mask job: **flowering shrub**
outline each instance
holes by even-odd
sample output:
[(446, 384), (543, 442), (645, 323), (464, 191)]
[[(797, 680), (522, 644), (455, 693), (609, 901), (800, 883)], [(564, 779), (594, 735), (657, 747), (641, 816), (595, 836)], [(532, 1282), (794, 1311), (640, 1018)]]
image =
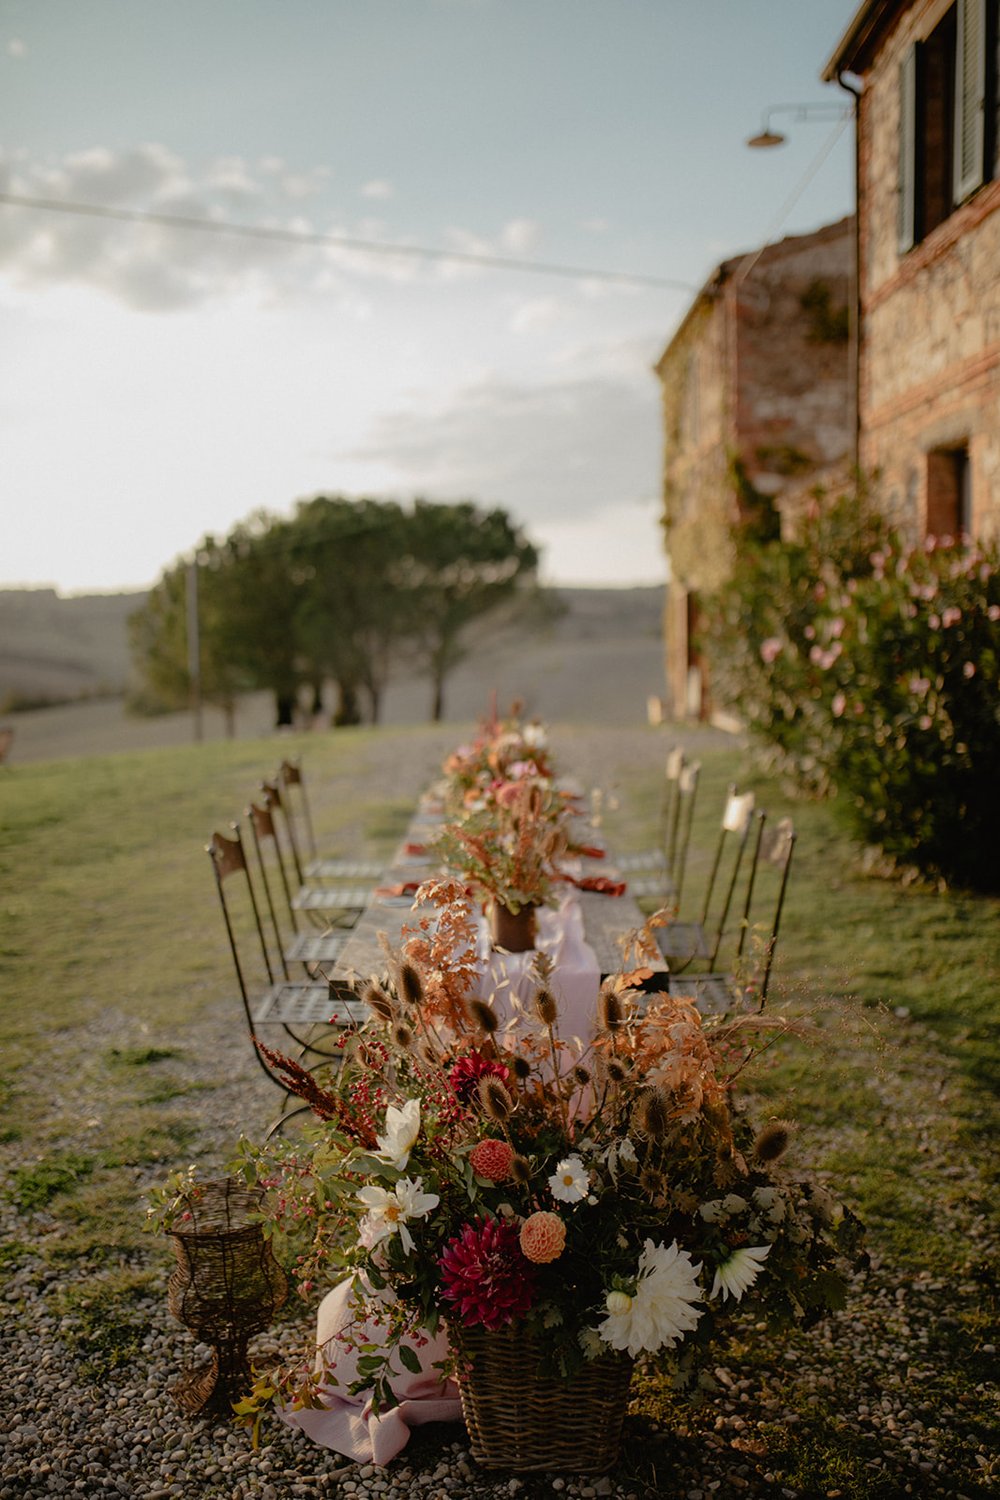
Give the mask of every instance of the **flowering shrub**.
[[(535, 1002), (513, 1027), (501, 1028), (491, 1005), (467, 992), (460, 1012), (454, 990), (435, 990), (434, 974), (405, 954), (391, 958), (391, 972), (363, 988), (372, 1019), (351, 1037), (337, 1085), (325, 1091), (288, 1059), (281, 1060), (291, 1086), (308, 1098), (322, 1122), (305, 1143), (241, 1144), (241, 1170), (266, 1192), (265, 1224), (307, 1293), (344, 1275), (353, 1279), (360, 1378), (352, 1390), (373, 1388), (376, 1403), (392, 1404), (391, 1376), (401, 1367), (420, 1368), (415, 1346), (444, 1322), (493, 1330), (512, 1325), (543, 1337), (552, 1367), (568, 1377), (588, 1360), (617, 1353), (672, 1359), (680, 1382), (731, 1311), (809, 1321), (842, 1299), (846, 1261), (857, 1253), (860, 1226), (825, 1191), (782, 1170), (790, 1130), (780, 1121), (755, 1131), (734, 1100), (734, 1081), (752, 1055), (787, 1027), (779, 1020), (748, 1016), (703, 1022), (692, 1001), (638, 992), (639, 969), (604, 982), (595, 1037), (583, 1051), (559, 1037), (558, 1008), (541, 962)], [(317, 1374), (303, 1368), (270, 1376), (258, 1389), (299, 1404), (314, 1402)]]
[[(776, 544), (745, 560), (724, 599), (713, 637), (720, 653), (719, 684), (799, 783), (823, 791), (835, 790), (854, 832), (899, 861), (965, 884), (995, 890), (1000, 884), (1000, 791), (994, 769), (1000, 758), (1000, 567), (996, 547), (931, 542), (909, 550), (858, 503), (841, 500), (825, 515), (817, 512), (797, 545)], [(858, 523), (852, 536), (843, 529), (853, 514)], [(738, 616), (744, 621), (742, 641), (734, 628)]]

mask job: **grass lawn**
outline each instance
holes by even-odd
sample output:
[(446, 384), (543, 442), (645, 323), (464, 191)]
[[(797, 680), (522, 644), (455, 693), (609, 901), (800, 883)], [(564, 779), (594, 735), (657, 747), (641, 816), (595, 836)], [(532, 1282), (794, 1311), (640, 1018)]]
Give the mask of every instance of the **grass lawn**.
[[(0, 984), (0, 1192), (6, 1204), (0, 1266), (41, 1262), (60, 1271), (51, 1307), (65, 1322), (81, 1378), (97, 1385), (138, 1356), (146, 1298), (161, 1295), (168, 1251), (141, 1231), (143, 1188), (177, 1164), (221, 1165), (240, 1128), (259, 1134), (278, 1102), (250, 1056), (233, 998), (229, 961), (204, 845), (208, 833), (238, 814), (283, 753), (304, 755), (315, 823), (329, 852), (383, 855), (402, 834), (415, 797), (459, 733), (450, 729), (350, 731), (278, 741), (244, 741), (22, 766), (0, 773)], [(845, 1196), (868, 1224), (874, 1269), (870, 1293), (909, 1352), (904, 1365), (866, 1349), (850, 1360), (849, 1332), (824, 1334), (837, 1389), (805, 1395), (793, 1430), (761, 1409), (753, 1423), (721, 1433), (753, 1478), (803, 1495), (986, 1494), (999, 1471), (974, 1459), (995, 1418), (997, 1129), (1000, 1122), (1000, 901), (908, 885), (867, 873), (829, 806), (788, 801), (778, 785), (755, 776), (737, 745), (705, 751), (686, 889), (697, 898), (729, 781), (753, 786), (771, 816), (793, 815), (799, 835), (769, 1004), (809, 1022), (810, 1038), (776, 1046), (746, 1082), (761, 1116), (791, 1117), (801, 1126), (795, 1149)], [(873, 1444), (890, 1440), (842, 1386), (849, 1378), (912, 1394), (948, 1465), (920, 1491), (921, 1471), (901, 1452), (890, 1472), (872, 1465)], [(665, 1427), (682, 1446), (712, 1440), (711, 1412), (684, 1414), (656, 1382), (642, 1382), (629, 1472), (637, 1494), (659, 1493)], [(646, 846), (655, 822), (664, 740), (648, 736), (613, 772), (618, 805), (607, 814), (608, 835), (619, 850)], [(729, 1355), (749, 1387), (809, 1343), (748, 1336)], [(588, 732), (555, 730), (556, 749), (569, 767)], [(610, 737), (590, 744), (591, 756), (624, 743)]]

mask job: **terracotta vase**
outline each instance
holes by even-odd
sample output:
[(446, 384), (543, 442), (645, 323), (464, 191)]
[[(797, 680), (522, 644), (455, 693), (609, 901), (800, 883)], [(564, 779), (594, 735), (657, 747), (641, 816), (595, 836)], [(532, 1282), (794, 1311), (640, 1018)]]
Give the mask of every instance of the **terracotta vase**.
[(514, 912), (495, 899), (491, 906), (491, 927), (494, 946), (510, 952), (524, 952), (534, 950), (537, 927), (537, 907), (531, 903)]

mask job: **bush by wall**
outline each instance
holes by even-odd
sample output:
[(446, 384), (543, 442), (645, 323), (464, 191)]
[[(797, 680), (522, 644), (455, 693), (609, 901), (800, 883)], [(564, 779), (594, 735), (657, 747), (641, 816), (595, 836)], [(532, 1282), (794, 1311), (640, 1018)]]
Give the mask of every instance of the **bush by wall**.
[(746, 552), (709, 629), (717, 683), (776, 761), (804, 788), (835, 793), (855, 833), (898, 861), (979, 889), (1000, 889), (1000, 562), (996, 547), (939, 542), (908, 550), (863, 499), (847, 497), (815, 510), (795, 543), (775, 543)]

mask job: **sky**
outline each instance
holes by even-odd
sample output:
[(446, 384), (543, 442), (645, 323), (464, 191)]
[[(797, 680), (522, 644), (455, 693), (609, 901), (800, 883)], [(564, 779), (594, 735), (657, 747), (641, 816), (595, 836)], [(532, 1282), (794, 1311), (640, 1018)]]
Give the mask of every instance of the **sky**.
[[(259, 508), (287, 516), (299, 499), (322, 493), (472, 501), (507, 510), (542, 551), (542, 581), (565, 585), (654, 585), (667, 576), (658, 522), (662, 441), (654, 364), (715, 265), (732, 255), (839, 218), (852, 207), (852, 129), (829, 114), (848, 97), (818, 77), (856, 9), (855, 0), (169, 0), (0, 0), (0, 195), (162, 218), (117, 218), (0, 201), (0, 586), (54, 586), (64, 593), (144, 588), (208, 534), (220, 535)], [(788, 143), (770, 152), (745, 148), (771, 106), (825, 103), (827, 110), (774, 112)], [(280, 231), (286, 238), (178, 227), (163, 217)], [(361, 243), (437, 252), (429, 257), (364, 249)], [(576, 272), (627, 274), (635, 283)]]

